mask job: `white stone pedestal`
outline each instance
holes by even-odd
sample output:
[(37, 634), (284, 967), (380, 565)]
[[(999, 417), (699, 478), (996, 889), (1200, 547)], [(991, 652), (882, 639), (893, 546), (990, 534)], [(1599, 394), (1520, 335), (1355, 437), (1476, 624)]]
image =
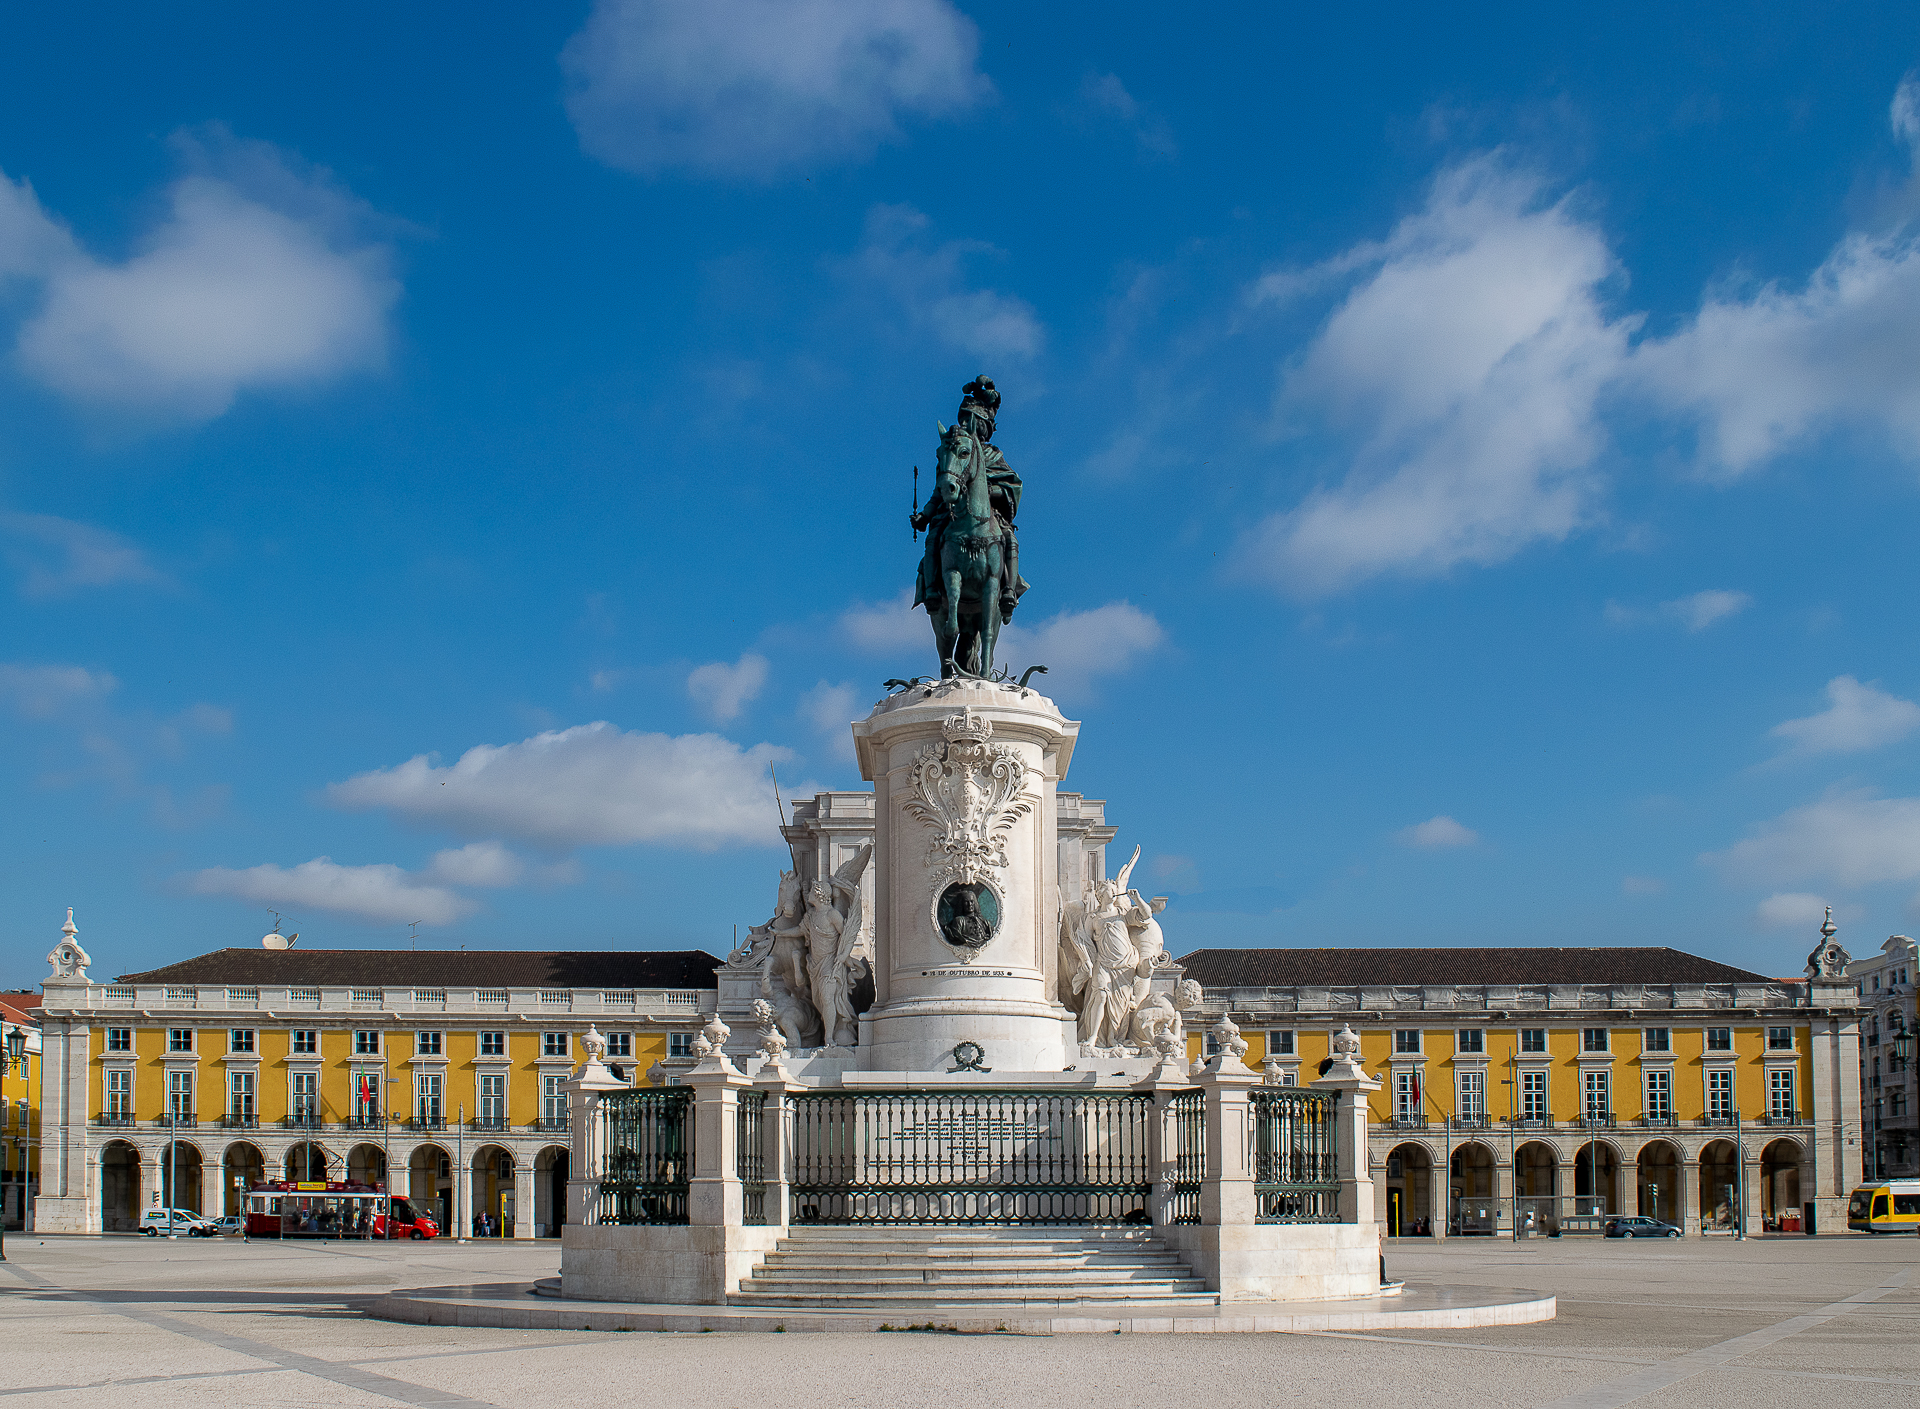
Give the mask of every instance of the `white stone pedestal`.
[[(979, 1046), (982, 1066), (999, 1071), (1059, 1072), (1075, 1049), (1072, 1014), (1055, 1000), (1058, 933), (1056, 785), (1066, 775), (1079, 724), (1065, 719), (1048, 698), (1013, 685), (955, 680), (913, 687), (889, 697), (853, 728), (862, 774), (875, 785), (875, 1004), (863, 1018), (858, 1063), (863, 1070), (943, 1072), (956, 1067), (955, 1049), (965, 1042)], [(939, 924), (940, 898), (957, 884), (989, 890), (999, 914), (991, 938), (977, 948), (948, 941)]]

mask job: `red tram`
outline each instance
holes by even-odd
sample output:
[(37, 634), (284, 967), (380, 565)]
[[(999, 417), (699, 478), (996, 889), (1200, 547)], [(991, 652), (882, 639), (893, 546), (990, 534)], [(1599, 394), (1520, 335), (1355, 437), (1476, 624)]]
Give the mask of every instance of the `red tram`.
[(430, 1239), (441, 1233), (437, 1222), (400, 1195), (391, 1195), (375, 1185), (334, 1181), (258, 1181), (248, 1191), (245, 1217), (249, 1237), (314, 1237), (334, 1239)]

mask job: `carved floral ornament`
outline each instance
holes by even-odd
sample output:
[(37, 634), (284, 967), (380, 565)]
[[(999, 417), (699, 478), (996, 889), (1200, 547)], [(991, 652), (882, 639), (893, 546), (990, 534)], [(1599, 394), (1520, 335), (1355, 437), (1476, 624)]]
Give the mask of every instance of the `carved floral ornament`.
[[(909, 766), (909, 790), (904, 802), (907, 812), (933, 833), (927, 854), (936, 927), (945, 941), (975, 951), (984, 946), (997, 924), (997, 897), (993, 914), (983, 916), (979, 908), (985, 890), (999, 891), (999, 879), (1010, 863), (1006, 847), (1013, 826), (1034, 807), (1027, 790), (1028, 765), (1011, 746), (991, 744), (992, 722), (970, 706), (942, 720), (943, 742), (924, 747)], [(951, 904), (958, 899), (968, 914), (943, 928), (939, 913), (943, 897)], [(956, 934), (972, 931), (979, 938), (956, 939)]]

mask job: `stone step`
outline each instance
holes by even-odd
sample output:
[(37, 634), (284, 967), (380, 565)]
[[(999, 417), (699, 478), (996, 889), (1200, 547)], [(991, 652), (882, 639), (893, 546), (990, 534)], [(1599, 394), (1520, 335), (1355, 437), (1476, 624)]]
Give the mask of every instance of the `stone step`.
[(860, 1308), (898, 1306), (915, 1311), (949, 1305), (980, 1309), (1037, 1305), (1059, 1306), (1127, 1304), (1134, 1307), (1218, 1305), (1218, 1298), (1211, 1293), (1167, 1286), (1138, 1286), (1077, 1289), (1070, 1295), (1024, 1294), (1020, 1288), (960, 1289), (931, 1286), (921, 1289), (890, 1288), (885, 1290), (824, 1292), (820, 1291), (776, 1292), (744, 1291), (728, 1296), (729, 1305), (740, 1307)]
[(1077, 1286), (1125, 1285), (1194, 1280), (1181, 1269), (1147, 1268), (1126, 1271), (1110, 1269), (1088, 1270), (1032, 1268), (1013, 1278), (998, 1272), (963, 1271), (952, 1269), (893, 1269), (882, 1271), (867, 1269), (807, 1269), (803, 1271), (763, 1266), (746, 1279), (754, 1284), (885, 1286), (890, 1285), (1023, 1286), (1046, 1285)]
[(905, 1250), (898, 1252), (863, 1251), (855, 1254), (778, 1250), (766, 1255), (766, 1264), (790, 1267), (832, 1267), (880, 1269), (899, 1266), (944, 1267), (1015, 1272), (1034, 1267), (1060, 1266), (1125, 1268), (1144, 1266), (1167, 1267), (1185, 1266), (1179, 1257), (1172, 1253), (1110, 1254), (1106, 1253), (1064, 1252), (1050, 1256), (1003, 1254), (954, 1255), (945, 1253)]

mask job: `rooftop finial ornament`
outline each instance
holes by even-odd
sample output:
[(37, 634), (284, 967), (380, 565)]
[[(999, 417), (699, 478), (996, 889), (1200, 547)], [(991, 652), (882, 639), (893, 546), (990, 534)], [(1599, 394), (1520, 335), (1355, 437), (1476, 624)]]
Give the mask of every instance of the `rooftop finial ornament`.
[(62, 939), (47, 956), (52, 972), (50, 978), (86, 981), (91, 958), (77, 940), (77, 928), (74, 922), (72, 907), (68, 907), (65, 922), (62, 928)]
[(1832, 908), (1829, 904), (1825, 909), (1825, 916), (1820, 930), (1821, 942), (1809, 956), (1805, 972), (1809, 978), (1844, 979), (1850, 957), (1835, 939), (1837, 928), (1832, 917)]

